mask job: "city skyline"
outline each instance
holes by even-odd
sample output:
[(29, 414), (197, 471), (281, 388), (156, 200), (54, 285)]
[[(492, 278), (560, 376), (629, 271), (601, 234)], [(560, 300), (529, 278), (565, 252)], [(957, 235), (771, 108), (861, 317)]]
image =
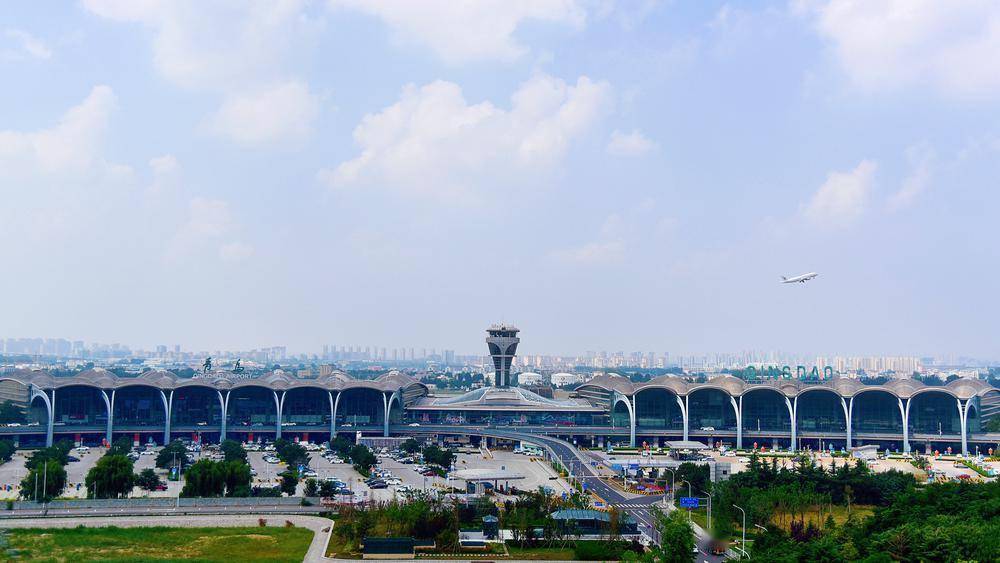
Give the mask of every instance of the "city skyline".
[[(775, 350), (745, 350), (737, 352), (716, 352), (688, 354), (672, 352), (587, 350), (576, 354), (558, 354), (530, 351), (514, 358), (513, 366), (519, 370), (568, 368), (573, 367), (660, 369), (674, 367), (698, 369), (740, 368), (750, 366), (831, 366), (838, 372), (861, 370), (876, 373), (884, 371), (908, 373), (936, 366), (992, 367), (997, 360), (964, 356), (900, 355), (887, 354), (797, 353)], [(370, 345), (324, 345), (320, 351), (301, 351), (282, 346), (269, 346), (236, 350), (183, 349), (180, 345), (158, 345), (154, 347), (138, 347), (120, 343), (91, 343), (80, 340), (29, 338), (0, 338), (0, 354), (85, 359), (107, 359), (125, 357), (152, 359), (167, 359), (179, 362), (201, 361), (205, 356), (217, 356), (230, 361), (240, 357), (253, 361), (265, 361), (358, 362), (382, 362), (386, 363), (431, 362), (446, 365), (460, 365), (486, 359), (489, 353), (432, 347), (394, 347)]]
[[(998, 123), (1000, 72), (995, 56), (1000, 8), (989, 3), (855, 3), (844, 0), (677, 3), (560, 1), (433, 3), (433, 9), (355, 0), (215, 3), (85, 0), (6, 5), (0, 35), (0, 196), (11, 212), (0, 225), (8, 269), (0, 279), (0, 335), (65, 335), (89, 341), (221, 351), (278, 346), (319, 351), (324, 344), (349, 342), (476, 351), (482, 345), (474, 335), (485, 322), (507, 318), (526, 328), (525, 351), (646, 350), (689, 352), (746, 349), (1000, 358), (992, 320), (1000, 316), (1000, 301), (991, 298), (999, 260), (992, 224), (1000, 204)], [(781, 276), (819, 272), (809, 284), (781, 285)]]

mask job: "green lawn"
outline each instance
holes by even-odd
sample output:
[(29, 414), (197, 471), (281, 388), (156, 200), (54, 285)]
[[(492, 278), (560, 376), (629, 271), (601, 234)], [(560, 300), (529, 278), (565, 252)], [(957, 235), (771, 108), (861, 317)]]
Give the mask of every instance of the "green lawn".
[(219, 562), (251, 561), (272, 562), (301, 562), (313, 538), (313, 532), (305, 528), (248, 527), (238, 528), (182, 528), (160, 527), (120, 528), (115, 527), (95, 528), (78, 527), (66, 529), (9, 529), (9, 545), (20, 552), (20, 559), (38, 562), (77, 562), (81, 561), (142, 562), (176, 561)]
[(511, 559), (532, 560), (574, 560), (576, 559), (573, 547), (549, 547), (521, 548), (513, 546), (508, 546), (509, 555)]

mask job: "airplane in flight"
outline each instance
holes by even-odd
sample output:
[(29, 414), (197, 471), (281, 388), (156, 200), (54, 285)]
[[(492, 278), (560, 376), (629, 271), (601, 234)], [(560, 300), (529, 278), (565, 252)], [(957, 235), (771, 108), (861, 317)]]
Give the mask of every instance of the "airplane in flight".
[(782, 283), (788, 284), (789, 283), (804, 283), (817, 277), (819, 273), (813, 272), (812, 272), (789, 278), (782, 276)]

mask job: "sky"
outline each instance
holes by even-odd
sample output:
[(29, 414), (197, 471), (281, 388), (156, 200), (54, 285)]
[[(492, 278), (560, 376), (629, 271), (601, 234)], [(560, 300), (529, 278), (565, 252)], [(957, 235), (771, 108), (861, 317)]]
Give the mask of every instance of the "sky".
[[(824, 354), (969, 355), (998, 359), (1000, 194), (1000, 4), (987, 0), (804, 0), (760, 2), (562, 0), (392, 1), (350, 0), (86, 0), (8, 3), (0, 16), (0, 239), (0, 337), (66, 337), (143, 346), (178, 343), (187, 349), (241, 349), (285, 344), (292, 352), (317, 352), (324, 344), (433, 347), (481, 352), (487, 324), (502, 320), (521, 327), (522, 353), (572, 354), (594, 349), (695, 354), (755, 349)], [(814, 271), (821, 275), (807, 284), (782, 285), (779, 278)]]

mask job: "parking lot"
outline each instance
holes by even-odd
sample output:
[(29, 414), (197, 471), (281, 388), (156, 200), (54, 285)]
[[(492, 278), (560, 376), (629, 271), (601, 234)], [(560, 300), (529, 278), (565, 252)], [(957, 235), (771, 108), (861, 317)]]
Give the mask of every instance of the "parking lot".
[[(324, 458), (319, 451), (311, 451), (309, 468), (315, 471), (317, 480), (336, 479), (344, 483), (358, 501), (370, 500), (383, 501), (399, 498), (405, 490), (443, 491), (449, 486), (461, 489), (467, 484), (462, 480), (450, 480), (437, 476), (425, 476), (418, 472), (416, 464), (406, 464), (384, 455), (379, 455), (377, 468), (389, 472), (385, 479), (395, 478), (402, 482), (383, 489), (370, 489), (363, 478), (349, 463), (333, 463)], [(523, 479), (510, 480), (507, 485), (523, 490), (534, 490), (540, 487), (548, 487), (556, 493), (571, 492), (572, 488), (543, 460), (507, 451), (498, 450), (485, 454), (478, 450), (468, 450), (457, 453), (455, 470), (472, 469), (522, 475)], [(61, 496), (72, 498), (85, 498), (87, 494), (84, 484), (87, 473), (107, 451), (102, 447), (90, 447), (89, 450), (73, 450), (70, 455), (80, 460), (67, 463), (67, 487)], [(31, 451), (17, 451), (11, 461), (0, 466), (0, 499), (16, 499), (19, 493), (18, 484), (28, 472), (24, 465)], [(248, 451), (248, 460), (254, 472), (253, 486), (271, 487), (279, 485), (279, 475), (287, 469), (283, 463), (269, 463), (265, 460), (272, 452)], [(132, 496), (174, 497), (179, 495), (183, 482), (167, 481), (167, 470), (155, 469), (167, 486), (166, 491), (146, 491), (136, 487)], [(146, 468), (155, 468), (156, 455), (162, 447), (148, 448), (151, 453), (138, 456), (133, 464), (136, 474)], [(206, 451), (189, 453), (193, 462), (211, 453)], [(304, 480), (298, 486), (297, 494), (304, 494)]]

